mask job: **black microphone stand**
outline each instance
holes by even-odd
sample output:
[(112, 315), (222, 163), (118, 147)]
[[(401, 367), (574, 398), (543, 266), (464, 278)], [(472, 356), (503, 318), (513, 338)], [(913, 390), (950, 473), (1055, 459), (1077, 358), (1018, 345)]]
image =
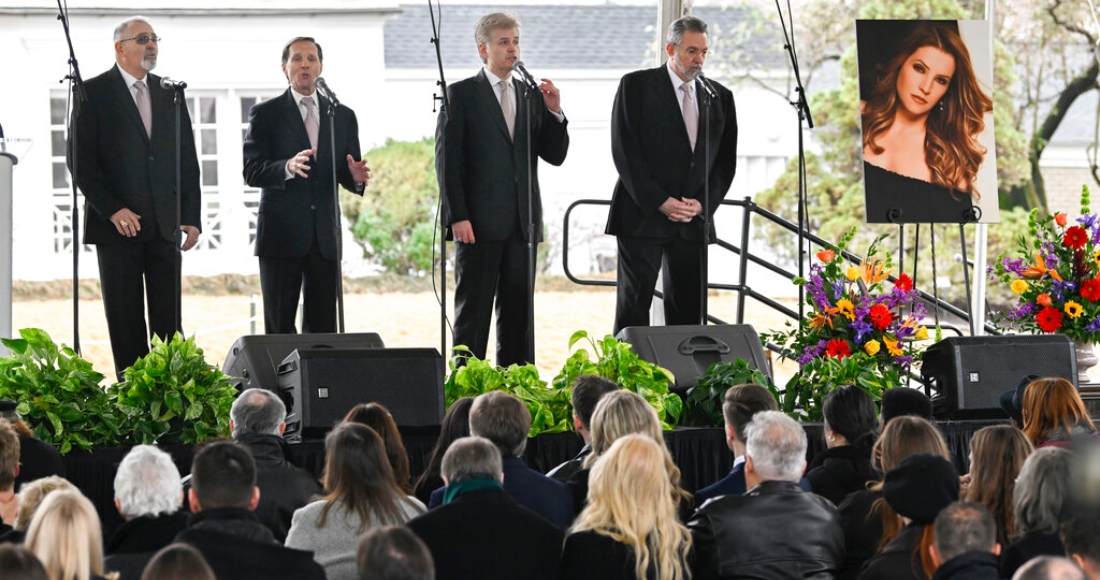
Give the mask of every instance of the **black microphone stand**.
[[(182, 332), (182, 317), (181, 312), (182, 288), (181, 209), (181, 189), (182, 185), (181, 172), (181, 107), (183, 102), (182, 87), (178, 84), (173, 84), (175, 156), (175, 192), (174, 196), (175, 212), (175, 224), (173, 237), (175, 248), (175, 265), (174, 325), (177, 332)], [(163, 337), (166, 342), (170, 341), (172, 337)]]
[[(438, 295), (440, 306), (440, 355), (447, 357), (447, 342), (448, 328), (446, 288), (447, 284), (446, 247), (446, 230), (449, 224), (442, 223), (442, 209), (444, 188), (441, 184), (437, 201), (436, 219), (438, 224), (433, 235), (439, 235), (439, 241), (440, 289)], [(437, 83), (441, 90), (441, 95), (433, 95), (433, 100), (440, 100), (440, 113), (445, 116), (449, 109), (449, 101), (440, 48), (439, 33), (431, 0), (428, 0), (428, 4), (432, 27), (432, 35), (431, 42), (434, 46), (439, 70), (439, 79)]]
[[(798, 157), (799, 161), (798, 196), (798, 242), (797, 257), (799, 278), (805, 278), (805, 257), (808, 253), (807, 247), (809, 242), (807, 236), (809, 228), (807, 173), (802, 125), (803, 120), (807, 120), (808, 128), (812, 129), (814, 125), (800, 76), (797, 54), (793, 40), (793, 15), (789, 0), (787, 2), (787, 8), (790, 19), (790, 35), (779, 1), (775, 0), (784, 36), (784, 48), (788, 53), (795, 78), (797, 99), (790, 104), (798, 111)], [(804, 318), (805, 302), (805, 286), (799, 286), (799, 319)]]
[[(345, 333), (344, 302), (342, 272), (342, 233), (340, 204), (335, 145), (335, 115), (339, 102), (334, 92), (327, 88), (325, 92), (327, 104), (326, 113), (328, 121), (332, 184), (334, 229), (336, 248), (336, 289), (338, 333)], [(321, 158), (318, 152), (317, 159)]]
[(710, 200), (710, 171), (711, 165), (709, 153), (711, 118), (711, 104), (713, 99), (711, 89), (705, 85), (707, 80), (700, 78), (699, 83), (706, 94), (704, 116), (704, 159), (703, 163), (704, 179), (704, 188), (702, 204), (703, 210), (703, 234), (701, 252), (700, 275), (700, 301), (701, 325), (708, 325), (708, 297), (709, 275), (709, 249), (711, 225)]
[(527, 223), (528, 265), (528, 285), (527, 308), (528, 323), (526, 333), (526, 341), (528, 358), (525, 362), (535, 364), (535, 339), (534, 334), (535, 320), (534, 297), (537, 266), (537, 252), (538, 242), (535, 229), (534, 204), (534, 182), (533, 174), (537, 157), (532, 150), (532, 109), (535, 97), (540, 93), (524, 80), (525, 118), (525, 160), (527, 172), (527, 203), (528, 219)]
[(81, 246), (80, 235), (80, 214), (78, 200), (78, 177), (79, 173), (78, 150), (78, 120), (87, 97), (77, 61), (70, 31), (67, 4), (63, 6), (62, 0), (58, 0), (59, 12), (57, 18), (62, 23), (69, 52), (70, 73), (61, 80), (70, 82), (70, 92), (73, 98), (69, 129), (69, 167), (72, 180), (71, 229), (72, 233), (73, 271), (72, 285), (73, 299), (73, 350), (77, 355), (81, 355), (79, 313), (80, 290), (79, 285), (79, 267)]

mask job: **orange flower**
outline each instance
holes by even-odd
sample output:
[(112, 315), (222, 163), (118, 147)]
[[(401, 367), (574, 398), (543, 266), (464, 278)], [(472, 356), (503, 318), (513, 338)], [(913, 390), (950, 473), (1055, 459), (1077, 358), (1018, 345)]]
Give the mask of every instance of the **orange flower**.
[(816, 255), (818, 259), (825, 263), (831, 263), (835, 257), (835, 252), (831, 250), (821, 250)]
[(1054, 215), (1054, 220), (1058, 226), (1065, 226), (1067, 222), (1067, 214), (1063, 212), (1059, 212)]
[(1036, 297), (1036, 303), (1041, 306), (1045, 307), (1049, 307), (1052, 303), (1052, 299), (1048, 293), (1042, 293)]
[(862, 277), (865, 283), (869, 285), (878, 283), (887, 278), (890, 274), (890, 270), (884, 271), (882, 262), (876, 260), (863, 262), (861, 266), (862, 273)]
[(1060, 282), (1063, 281), (1062, 279), (1056, 270), (1049, 270), (1046, 266), (1045, 261), (1038, 253), (1034, 253), (1035, 265), (1021, 271), (1021, 275), (1026, 278), (1040, 278), (1044, 275), (1048, 274), (1054, 279)]

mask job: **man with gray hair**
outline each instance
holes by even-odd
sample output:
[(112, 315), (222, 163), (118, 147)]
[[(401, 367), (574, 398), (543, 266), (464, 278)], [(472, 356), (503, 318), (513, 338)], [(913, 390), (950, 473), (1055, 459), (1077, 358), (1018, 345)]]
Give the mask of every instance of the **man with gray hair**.
[(659, 272), (663, 271), (665, 321), (671, 325), (694, 325), (702, 323), (701, 283), (703, 243), (713, 241), (713, 224), (704, 231), (732, 183), (736, 167), (737, 125), (733, 94), (725, 87), (700, 73), (708, 54), (707, 23), (693, 16), (684, 16), (669, 25), (666, 45), (667, 65), (626, 74), (621, 80), (612, 111), (612, 154), (618, 175), (605, 232), (618, 238), (618, 286), (614, 329), (616, 334), (628, 326), (649, 326), (649, 312)]
[[(503, 463), (504, 489), (519, 504), (533, 511), (564, 530), (571, 524), (574, 516), (574, 502), (567, 486), (528, 467), (522, 458), (528, 438), (531, 420), (530, 411), (522, 401), (510, 394), (500, 391), (493, 391), (478, 396), (471, 407), (469, 419), (471, 434), (486, 438), (498, 448)], [(429, 509), (441, 505), (447, 491), (445, 487), (433, 492), (429, 504)]]
[(284, 542), (289, 529), (294, 511), (304, 506), (323, 491), (316, 477), (307, 471), (291, 464), (286, 458), (285, 442), (281, 436), (286, 427), (286, 407), (276, 394), (266, 389), (253, 388), (243, 391), (233, 403), (230, 413), (230, 427), (234, 441), (249, 450), (256, 464), (256, 482), (261, 492), (260, 501), (254, 513), (264, 524), (270, 528), (279, 542)]
[(473, 436), (458, 439), (448, 448), (442, 463), (442, 476), (447, 485), (442, 506), (407, 522), (407, 526), (422, 539), (432, 553), (437, 580), (465, 580), (471, 578), (482, 580), (510, 580), (519, 578), (537, 580), (557, 578), (564, 533), (559, 528), (520, 505), (505, 490), (501, 483), (507, 479), (497, 444), (483, 437)]
[(424, 542), (404, 525), (391, 525), (372, 528), (363, 533), (357, 545), (357, 569), (361, 580), (435, 580), (434, 565), (430, 552)]
[(125, 522), (115, 532), (105, 546), (105, 569), (120, 572), (120, 580), (140, 579), (145, 566), (158, 550), (171, 543), (177, 534), (187, 527), (187, 512), (180, 509), (184, 495), (178, 469), (168, 454), (151, 445), (140, 445), (133, 448), (120, 463), (114, 481), (115, 505)]
[(942, 509), (934, 521), (934, 542), (930, 549), (931, 558), (936, 568), (932, 580), (1000, 580), (999, 559), (1001, 547), (997, 541), (997, 528), (992, 516), (982, 504), (971, 502), (957, 501)]
[(1033, 558), (1026, 563), (1012, 576), (1012, 580), (1096, 580), (1097, 576), (1088, 575), (1071, 560), (1063, 557), (1046, 555)]
[(756, 412), (746, 430), (745, 477), (748, 489), (743, 496), (727, 495), (710, 500), (699, 509), (688, 525), (694, 538), (696, 553), (693, 578), (697, 580), (737, 578), (831, 578), (838, 571), (845, 549), (839, 513), (829, 501), (801, 488), (798, 483), (806, 466), (807, 439), (802, 426), (779, 411)]

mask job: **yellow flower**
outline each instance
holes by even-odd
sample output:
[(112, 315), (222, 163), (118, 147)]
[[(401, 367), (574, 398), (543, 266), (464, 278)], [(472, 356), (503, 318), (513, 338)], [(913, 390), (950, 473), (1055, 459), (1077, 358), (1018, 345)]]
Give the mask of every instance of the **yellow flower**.
[(1064, 306), (1064, 310), (1070, 318), (1078, 318), (1083, 313), (1084, 309), (1080, 304), (1073, 301), (1067, 301)]
[(1093, 256), (1093, 260), (1096, 265), (1100, 266), (1100, 249), (1097, 249), (1094, 254)]
[(890, 336), (884, 336), (883, 341), (887, 347), (888, 352), (892, 356), (900, 356), (904, 354), (904, 351), (898, 346), (899, 342), (897, 339)]
[(924, 326), (920, 326), (916, 331), (914, 335), (914, 340), (924, 340), (928, 339), (929, 335), (928, 329)]
[(876, 340), (871, 340), (864, 344), (864, 349), (867, 354), (873, 356), (878, 353), (881, 347), (880, 343)]
[(847, 317), (849, 321), (855, 321), (854, 305), (849, 299), (841, 299), (837, 301), (836, 306), (840, 313)]
[(1011, 284), (1011, 290), (1017, 294), (1021, 294), (1028, 290), (1029, 286), (1027, 282), (1021, 279), (1016, 279)]
[[(860, 268), (853, 266), (846, 269), (846, 278), (850, 281), (854, 281), (860, 277)], [(1100, 264), (1100, 261), (1097, 262)], [(1100, 250), (1097, 251), (1100, 252)]]

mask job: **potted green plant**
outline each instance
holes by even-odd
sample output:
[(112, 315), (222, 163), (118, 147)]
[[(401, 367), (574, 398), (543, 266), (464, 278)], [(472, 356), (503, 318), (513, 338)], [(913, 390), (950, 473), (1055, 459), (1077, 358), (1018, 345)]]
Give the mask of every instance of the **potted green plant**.
[(0, 358), (0, 398), (17, 401), (17, 410), (34, 429), (36, 437), (57, 446), (62, 454), (67, 454), (75, 447), (86, 451), (94, 447), (117, 445), (119, 426), (107, 394), (100, 384), (106, 377), (93, 369), (91, 363), (75, 354), (71, 348), (56, 344), (45, 330), (33, 328), (19, 330), (20, 338), (2, 339), (3, 344), (11, 350), (11, 355)]
[(751, 366), (743, 359), (737, 358), (733, 361), (723, 361), (712, 364), (704, 374), (696, 379), (684, 398), (684, 409), (680, 419), (680, 426), (712, 427), (724, 425), (723, 406), (726, 389), (736, 385), (751, 383), (767, 387), (779, 401), (779, 395), (774, 385), (765, 373)]
[(124, 381), (109, 387), (109, 396), (125, 418), (122, 424), (122, 433), (131, 443), (197, 443), (212, 437), (229, 435), (229, 412), (237, 393), (229, 377), (205, 360), (202, 349), (196, 345), (193, 337), (185, 339), (177, 332), (168, 343), (154, 336), (149, 353), (123, 372)]

